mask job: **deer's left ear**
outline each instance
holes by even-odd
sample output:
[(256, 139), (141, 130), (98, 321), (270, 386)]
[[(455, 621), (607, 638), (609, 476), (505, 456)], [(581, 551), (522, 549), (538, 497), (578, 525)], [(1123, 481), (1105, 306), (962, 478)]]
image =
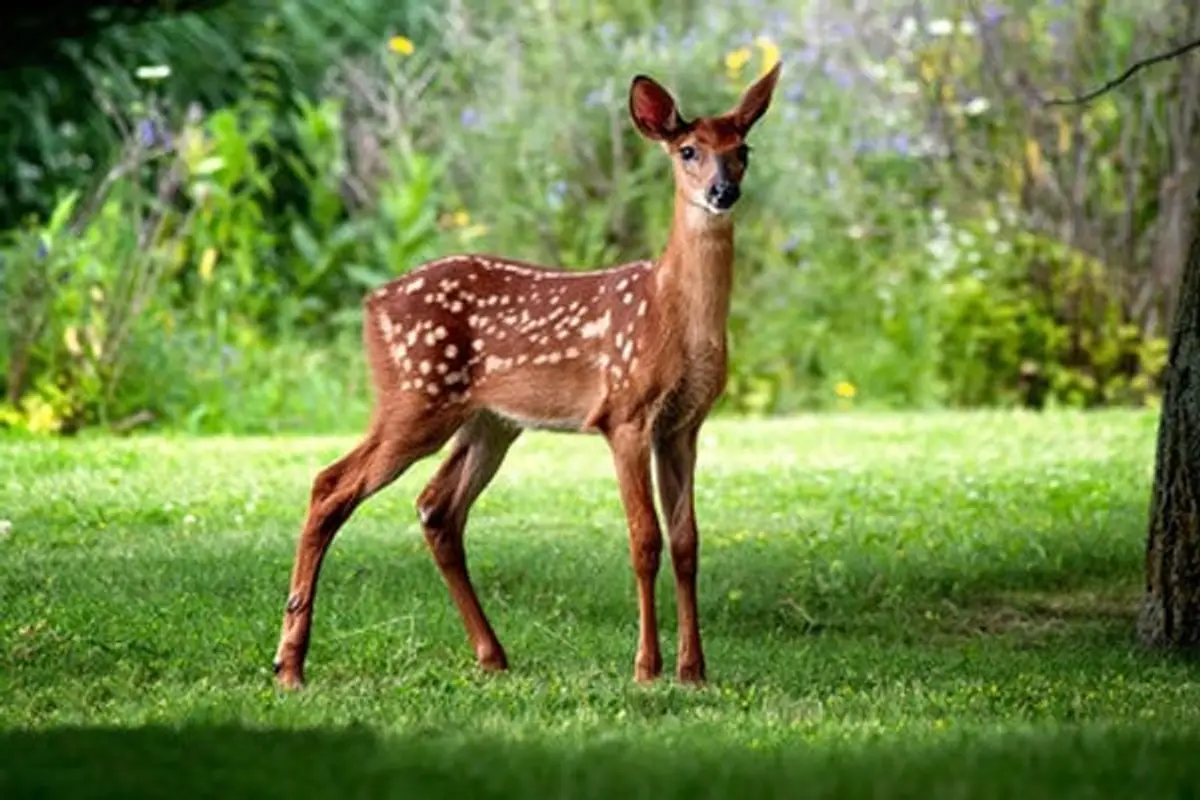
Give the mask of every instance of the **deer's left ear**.
[(743, 135), (761, 118), (768, 108), (781, 71), (781, 62), (777, 61), (775, 65), (745, 92), (739, 103), (729, 115), (733, 120)]

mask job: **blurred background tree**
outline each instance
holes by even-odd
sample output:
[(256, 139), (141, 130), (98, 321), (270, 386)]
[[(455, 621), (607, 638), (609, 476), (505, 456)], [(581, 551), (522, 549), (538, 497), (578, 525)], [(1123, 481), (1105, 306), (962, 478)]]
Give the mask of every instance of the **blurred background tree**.
[(367, 396), (358, 344), (358, 300), (366, 290), (430, 257), (462, 249), (484, 249), (579, 269), (645, 256), (663, 244), (671, 191), (663, 155), (638, 139), (626, 117), (625, 92), (633, 73), (654, 73), (696, 112), (722, 109), (777, 58), (785, 62), (779, 99), (759, 131), (740, 224), (728, 413), (784, 413), (803, 409), (1151, 405), (1159, 396), (1172, 295), (1192, 225), (1188, 204), (1200, 181), (1200, 60), (1150, 74), (1086, 108), (1044, 108), (1039, 94), (1078, 92), (1131, 62), (1199, 32), (1197, 5), (1155, 0), (990, 3), (923, 0), (742, 0), (721, 5), (675, 0), (439, 0), (430, 4), (372, 0), (245, 0), (107, 22), (26, 61), (13, 55), (0, 78), (8, 129), (0, 133), (9, 166), (0, 183), (0, 306), (6, 309), (0, 346), (1, 426), (53, 433), (136, 418), (203, 431), (355, 430), (365, 418)]

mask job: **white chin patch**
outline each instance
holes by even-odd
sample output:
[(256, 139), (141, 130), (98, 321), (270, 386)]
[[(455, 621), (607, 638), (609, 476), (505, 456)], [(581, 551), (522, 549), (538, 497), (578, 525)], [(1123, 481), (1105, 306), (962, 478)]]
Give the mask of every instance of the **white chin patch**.
[(692, 197), (691, 205), (705, 212), (710, 215), (717, 217), (725, 216), (731, 213), (732, 207), (724, 209), (719, 208), (713, 205), (703, 196)]

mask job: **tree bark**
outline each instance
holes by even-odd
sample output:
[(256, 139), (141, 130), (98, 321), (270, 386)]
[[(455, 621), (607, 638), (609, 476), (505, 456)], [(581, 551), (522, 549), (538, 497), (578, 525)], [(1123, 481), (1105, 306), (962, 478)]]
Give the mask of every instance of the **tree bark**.
[(1184, 650), (1200, 647), (1200, 196), (1193, 205), (1190, 246), (1180, 283), (1172, 327), (1159, 426), (1146, 555), (1146, 590), (1138, 628), (1139, 639), (1147, 646)]

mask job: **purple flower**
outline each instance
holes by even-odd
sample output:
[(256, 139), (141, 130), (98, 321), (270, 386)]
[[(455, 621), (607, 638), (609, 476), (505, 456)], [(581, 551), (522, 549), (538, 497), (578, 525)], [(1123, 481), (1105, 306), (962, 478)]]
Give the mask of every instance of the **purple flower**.
[(834, 63), (827, 62), (824, 66), (824, 72), (836, 83), (839, 88), (848, 88), (854, 83), (854, 77), (850, 71)]
[(910, 141), (908, 135), (904, 133), (899, 133), (892, 137), (891, 144), (892, 149), (901, 155), (907, 155), (910, 150)]
[(607, 102), (607, 92), (602, 89), (594, 89), (587, 94), (584, 100), (584, 105), (588, 107), (604, 106)]
[(798, 248), (800, 243), (800, 238), (798, 234), (793, 234), (783, 245), (782, 249), (784, 253), (790, 254)]
[(478, 112), (474, 108), (466, 107), (460, 112), (460, 124), (466, 128), (473, 128), (478, 126), (480, 119)]
[(139, 121), (135, 131), (140, 145), (148, 149), (161, 146), (165, 147), (170, 145), (170, 136), (157, 118), (146, 118)]
[(785, 99), (789, 102), (797, 103), (802, 102), (805, 96), (805, 90), (803, 84), (797, 80), (788, 84), (784, 92)]
[(36, 260), (40, 261), (45, 259), (48, 255), (48, 248), (44, 239), (39, 239), (35, 255)]
[(989, 27), (994, 25), (1007, 15), (1007, 9), (995, 3), (987, 3), (983, 9), (982, 16), (984, 24)]

